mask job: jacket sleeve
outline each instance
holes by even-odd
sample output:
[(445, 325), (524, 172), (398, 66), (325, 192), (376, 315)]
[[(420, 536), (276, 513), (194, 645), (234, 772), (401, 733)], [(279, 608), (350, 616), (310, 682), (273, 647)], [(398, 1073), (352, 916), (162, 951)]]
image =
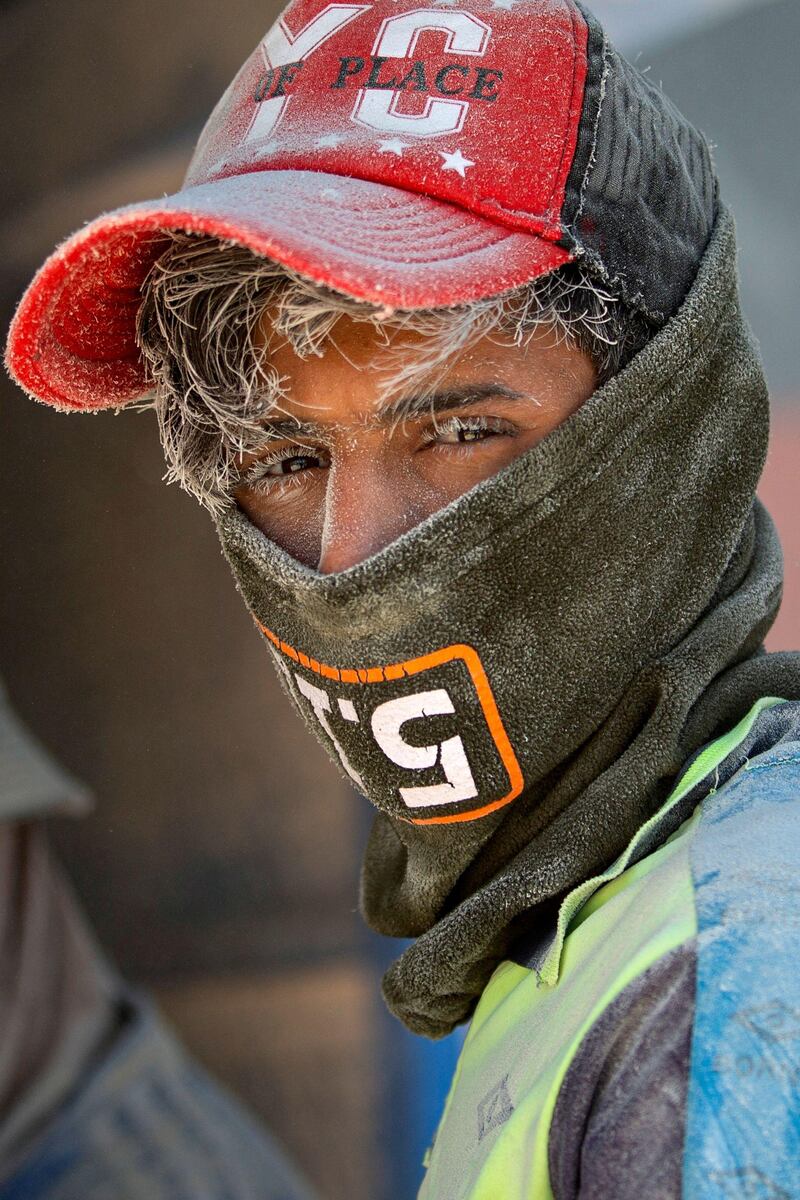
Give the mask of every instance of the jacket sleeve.
[(555, 1200), (663, 1200), (680, 1200), (682, 1195), (684, 1142), (691, 1044), (695, 1002), (696, 958), (694, 941), (675, 949), (632, 982), (602, 1014), (582, 1042), (563, 1081), (552, 1120), (549, 1143), (549, 1173)]

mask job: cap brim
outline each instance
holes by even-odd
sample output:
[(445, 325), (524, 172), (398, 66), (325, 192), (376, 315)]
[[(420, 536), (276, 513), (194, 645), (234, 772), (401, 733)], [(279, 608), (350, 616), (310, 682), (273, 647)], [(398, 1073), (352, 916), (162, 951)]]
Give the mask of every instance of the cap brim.
[(163, 231), (176, 230), (209, 235), (241, 245), (288, 266), (305, 277), (361, 300), (393, 308), (444, 307), (504, 292), (561, 266), (573, 256), (564, 248), (530, 233), (516, 232), (450, 204), (379, 183), (315, 172), (276, 170), (235, 176), (181, 191), (174, 196), (117, 210), (92, 222), (55, 250), (25, 292), (10, 328), (5, 360), (12, 377), (33, 397), (66, 410), (95, 410), (123, 405), (147, 395), (149, 385), (135, 339), (135, 322), (145, 276), (164, 247)]

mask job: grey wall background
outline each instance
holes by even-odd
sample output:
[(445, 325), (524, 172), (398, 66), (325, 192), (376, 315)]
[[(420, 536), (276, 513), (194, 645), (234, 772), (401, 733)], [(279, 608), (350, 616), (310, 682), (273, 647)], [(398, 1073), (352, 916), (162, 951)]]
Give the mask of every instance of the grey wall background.
[(780, 405), (792, 402), (798, 393), (798, 302), (800, 298), (800, 265), (798, 131), (800, 127), (800, 73), (795, 52), (800, 41), (800, 7), (795, 0), (759, 1), (749, 5), (733, 5), (731, 14), (706, 27), (694, 25), (687, 35), (647, 50), (635, 36), (625, 40), (626, 50), (671, 97), (712, 141), (723, 196), (735, 212), (739, 234), (743, 303), (761, 345), (773, 396)]
[[(332, 1200), (389, 1197), (397, 1176), (384, 1130), (393, 1041), (378, 996), (376, 955), (355, 914), (358, 859), (368, 817), (281, 700), (265, 654), (233, 589), (208, 519), (185, 495), (164, 488), (154, 423), (144, 414), (69, 419), (32, 404), (4, 382), (0, 399), (0, 557), (3, 563), (1, 668), (20, 713), (66, 765), (91, 785), (98, 799), (95, 815), (78, 824), (58, 823), (57, 842), (102, 939), (130, 976), (153, 987), (191, 1046), (269, 1121)], [(4, 191), (0, 230), (0, 303), (4, 325), (31, 272), (62, 236), (106, 207), (176, 189), (203, 118), (278, 9), (252, 0), (109, 3), (105, 0), (16, 0), (0, 8), (0, 149)], [(740, 225), (745, 303), (762, 345), (779, 409), (775, 504), (784, 505), (795, 462), (800, 245), (797, 234), (800, 6), (796, 1), (695, 5), (670, 23), (656, 18), (657, 4), (604, 4), (624, 47), (715, 142), (720, 175)], [(790, 542), (795, 527), (793, 499), (779, 514)]]

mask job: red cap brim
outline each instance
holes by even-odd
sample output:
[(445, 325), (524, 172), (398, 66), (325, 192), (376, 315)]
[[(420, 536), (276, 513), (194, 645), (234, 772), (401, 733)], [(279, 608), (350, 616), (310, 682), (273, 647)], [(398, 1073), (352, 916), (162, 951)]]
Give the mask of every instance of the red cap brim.
[(130, 206), (97, 219), (67, 241), (49, 257), (25, 293), (10, 328), (5, 361), (12, 376), (33, 397), (66, 410), (96, 410), (123, 405), (147, 395), (149, 385), (135, 338), (135, 322), (145, 276), (165, 245), (162, 232), (176, 230), (209, 235), (239, 244), (296, 270), (305, 277), (360, 300), (401, 309), (450, 306), (507, 291), (559, 267), (571, 258), (569, 251), (537, 235), (514, 231), (445, 202), (379, 183), (309, 171), (276, 170), (235, 176), (185, 190), (161, 200)]

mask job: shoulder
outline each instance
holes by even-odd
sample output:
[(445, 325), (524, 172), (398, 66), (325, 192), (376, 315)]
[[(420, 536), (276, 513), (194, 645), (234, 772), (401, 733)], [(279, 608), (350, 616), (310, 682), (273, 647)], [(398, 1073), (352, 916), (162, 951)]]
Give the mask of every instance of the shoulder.
[(746, 759), (739, 770), (718, 790), (712, 789), (703, 802), (691, 842), (690, 858), (697, 925), (699, 971), (701, 978), (720, 980), (732, 971), (740, 978), (744, 970), (750, 987), (756, 985), (751, 973), (766, 974), (787, 989), (795, 986), (796, 972), (790, 969), (786, 953), (799, 937), (798, 902), (800, 898), (797, 865), (800, 842), (800, 740), (781, 742), (763, 753)]
[[(514, 959), (502, 962), (480, 998), (431, 1153), (421, 1196), (489, 1196), (566, 1200), (666, 1200), (796, 1196), (784, 1178), (800, 1157), (800, 973), (792, 969), (798, 956), (794, 877), (800, 792), (800, 741), (796, 729), (799, 706), (766, 702), (753, 718), (698, 753), (661, 811), (639, 832), (626, 853), (602, 875), (564, 898), (552, 937), (515, 947)], [(767, 1051), (756, 1064), (753, 1045)]]
[[(797, 863), (800, 849), (800, 740), (784, 740), (747, 761), (725, 787), (707, 797), (690, 851), (697, 918), (695, 1008), (687, 1099), (685, 1166), (686, 1194), (724, 1196), (751, 1193), (777, 1197), (793, 1195), (800, 1152), (800, 917)], [(709, 1180), (717, 1180), (717, 1191), (709, 1191)]]
[(792, 1179), (800, 1153), (800, 895), (797, 866), (800, 849), (800, 738), (797, 727), (799, 705), (784, 705), (738, 751), (696, 813), (684, 842), (687, 884), (682, 894), (693, 906), (695, 934), (654, 961), (616, 996), (586, 1032), (560, 1087), (549, 1135), (549, 1173), (556, 1200), (640, 1197), (668, 1200), (684, 1195), (711, 1200), (741, 1196), (788, 1197), (794, 1195)]

